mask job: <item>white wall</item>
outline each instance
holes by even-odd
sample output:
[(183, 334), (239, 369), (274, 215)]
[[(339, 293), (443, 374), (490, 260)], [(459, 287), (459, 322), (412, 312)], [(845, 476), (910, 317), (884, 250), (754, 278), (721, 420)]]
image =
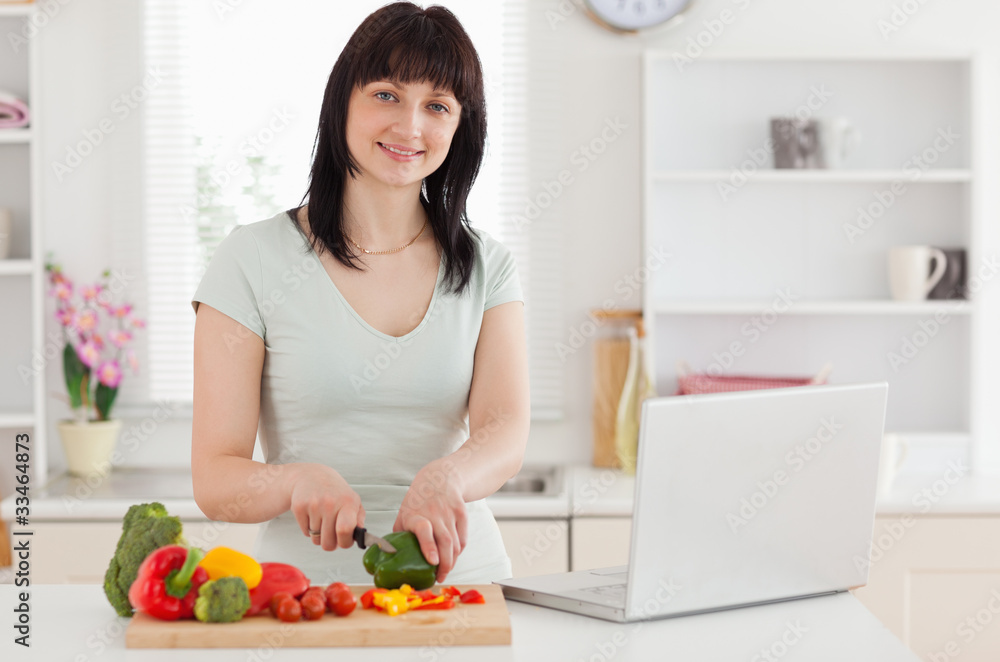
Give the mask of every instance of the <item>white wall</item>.
[[(1000, 4), (985, 0), (928, 1), (848, 0), (833, 3), (816, 0), (697, 0), (682, 25), (639, 37), (617, 36), (595, 26), (572, 1), (530, 0), (540, 22), (561, 9), (566, 20), (556, 21), (549, 33), (563, 54), (559, 78), (565, 111), (560, 120), (562, 157), (555, 160), (572, 168), (572, 153), (599, 135), (607, 120), (621, 120), (627, 128), (556, 202), (566, 238), (563, 251), (566, 335), (586, 319), (586, 314), (610, 296), (622, 307), (640, 307), (639, 295), (622, 301), (614, 285), (638, 266), (641, 191), (639, 53), (646, 46), (683, 50), (700, 35), (711, 54), (761, 53), (873, 53), (979, 49), (993, 81), (1000, 80), (1000, 47), (996, 39)], [(79, 139), (81, 131), (109, 113), (111, 100), (142, 79), (138, 64), (121, 56), (138, 46), (136, 3), (125, 0), (79, 0), (64, 7), (45, 29), (42, 65), (45, 112), (43, 116), (46, 161), (64, 158), (66, 146)], [(99, 150), (63, 183), (56, 182), (49, 166), (43, 183), (47, 248), (57, 251), (68, 269), (97, 274), (110, 260), (109, 215), (134, 213), (138, 219), (137, 178), (122, 178), (114, 164), (137, 138), (138, 120), (132, 116), (120, 122), (106, 149)], [(533, 425), (527, 461), (589, 461), (591, 449), (590, 414), (591, 355), (589, 346), (566, 360), (566, 421)], [(188, 462), (190, 422), (175, 416), (169, 424), (161, 425), (134, 457), (137, 462)], [(995, 178), (997, 134), (989, 119), (998, 116), (995, 83), (982, 97), (985, 180)], [(884, 39), (876, 22), (890, 17), (896, 5), (919, 8), (898, 30)], [(999, 299), (995, 286), (982, 291), (989, 311), (983, 337), (997, 338)], [(1000, 236), (994, 222), (985, 227), (983, 254), (999, 254)], [(726, 9), (733, 19), (713, 36), (706, 22), (718, 21)], [(50, 428), (53, 465), (62, 462), (54, 429)], [(998, 366), (996, 350), (985, 345), (984, 366)], [(49, 366), (49, 391), (60, 388), (57, 366)], [(998, 392), (990, 369), (982, 370), (983, 387)], [(983, 211), (986, 218), (995, 216), (997, 202), (990, 196)], [(55, 402), (49, 409), (53, 420), (65, 411)]]

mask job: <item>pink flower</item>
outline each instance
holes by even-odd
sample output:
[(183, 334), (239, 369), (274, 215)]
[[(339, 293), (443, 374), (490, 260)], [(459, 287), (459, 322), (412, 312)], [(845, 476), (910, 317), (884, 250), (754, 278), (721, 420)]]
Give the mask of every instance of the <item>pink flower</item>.
[(71, 282), (65, 279), (63, 279), (55, 284), (50, 293), (62, 301), (67, 301), (72, 297), (73, 291), (73, 287)]
[(139, 365), (135, 353), (133, 349), (129, 349), (127, 352), (127, 359), (131, 370), (133, 375), (137, 374)]
[(117, 388), (122, 380), (122, 372), (117, 361), (112, 360), (101, 363), (96, 372), (98, 379), (100, 383), (110, 388)]
[(56, 313), (56, 317), (62, 326), (68, 326), (72, 323), (76, 310), (72, 305), (65, 308), (57, 309)]
[(115, 347), (120, 348), (124, 347), (133, 337), (130, 332), (117, 329), (109, 331), (109, 338), (111, 342)]
[(109, 309), (109, 312), (118, 318), (125, 318), (131, 311), (133, 307), (129, 304), (123, 304), (123, 305)]
[(81, 295), (86, 302), (90, 302), (96, 299), (103, 287), (99, 284), (81, 287)]
[(134, 328), (145, 328), (146, 324), (144, 320), (137, 318), (133, 318), (131, 322)]
[(77, 353), (82, 363), (89, 368), (93, 367), (100, 357), (100, 352), (95, 342), (91, 339), (80, 345), (77, 349)]
[(95, 311), (91, 309), (87, 309), (73, 316), (71, 324), (74, 329), (80, 333), (87, 333), (92, 331), (97, 327), (98, 321), (97, 316)]
[(104, 340), (102, 335), (96, 333), (91, 336), (90, 340), (94, 343), (98, 350), (103, 350), (105, 345)]

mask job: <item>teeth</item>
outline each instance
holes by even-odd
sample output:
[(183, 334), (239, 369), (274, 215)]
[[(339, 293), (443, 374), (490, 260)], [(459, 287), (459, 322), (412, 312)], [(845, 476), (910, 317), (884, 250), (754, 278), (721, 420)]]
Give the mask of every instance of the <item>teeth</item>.
[(417, 154), (419, 152), (409, 152), (398, 150), (383, 144), (383, 147), (392, 152), (400, 155), (404, 155), (408, 156)]

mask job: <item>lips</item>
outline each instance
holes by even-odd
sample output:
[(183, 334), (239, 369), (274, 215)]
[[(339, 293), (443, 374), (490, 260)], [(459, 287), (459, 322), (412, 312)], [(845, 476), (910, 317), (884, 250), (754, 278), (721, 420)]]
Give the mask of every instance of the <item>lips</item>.
[(390, 152), (404, 157), (417, 156), (424, 152), (421, 150), (415, 150), (401, 145), (384, 143), (378, 143), (383, 149)]

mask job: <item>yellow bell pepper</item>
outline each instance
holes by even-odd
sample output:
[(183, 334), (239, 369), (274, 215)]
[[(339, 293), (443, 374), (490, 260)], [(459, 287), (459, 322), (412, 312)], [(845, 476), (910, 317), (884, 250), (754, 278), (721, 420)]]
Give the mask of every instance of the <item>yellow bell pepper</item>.
[(253, 589), (261, 582), (263, 574), (261, 565), (252, 557), (227, 547), (221, 546), (208, 551), (198, 565), (206, 570), (210, 580), (214, 580), (224, 577), (234, 576), (242, 578), (246, 584), (248, 589)]

